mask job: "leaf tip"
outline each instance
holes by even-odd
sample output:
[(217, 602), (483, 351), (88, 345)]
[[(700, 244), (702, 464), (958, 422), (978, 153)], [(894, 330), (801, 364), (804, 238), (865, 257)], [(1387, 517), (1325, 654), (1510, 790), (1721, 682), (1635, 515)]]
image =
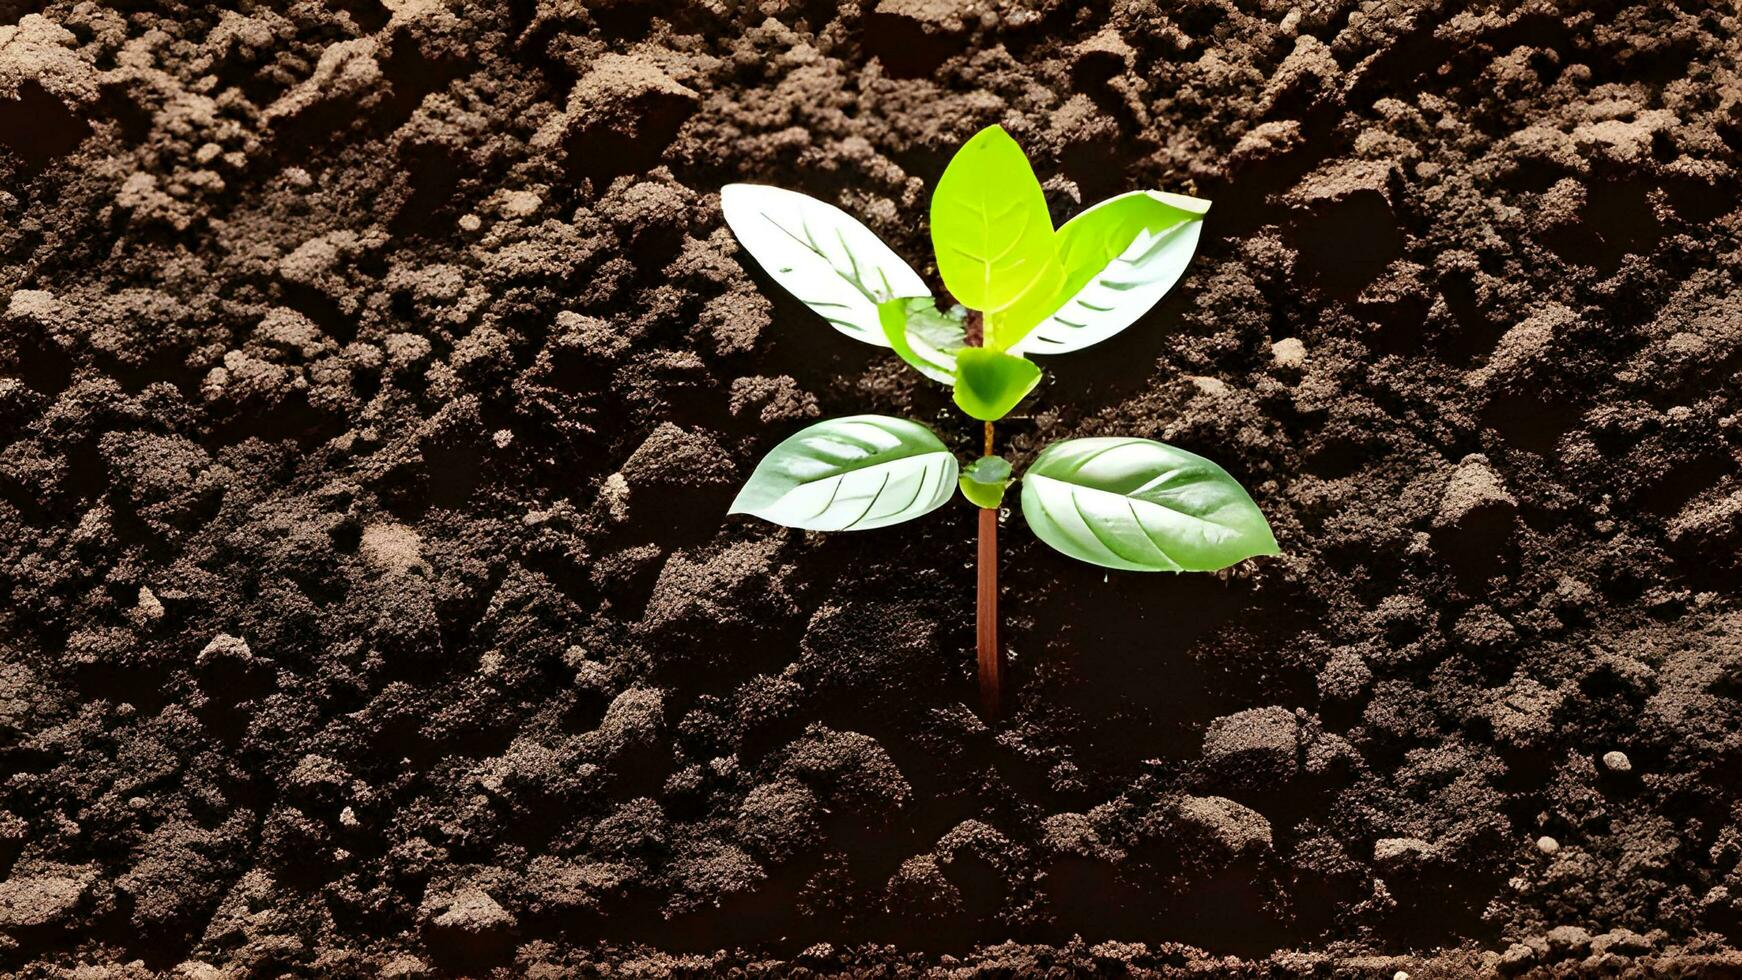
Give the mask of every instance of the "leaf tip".
[(749, 488), (745, 487), (735, 496), (726, 513), (729, 516), (741, 514), (748, 514), (754, 516), (753, 511), (750, 506), (744, 499)]
[(1209, 211), (1213, 202), (1208, 199), (1177, 193), (1150, 190), (1146, 192), (1151, 198), (1159, 202), (1201, 217)]
[(957, 155), (973, 150), (978, 151), (988, 150), (995, 146), (1005, 146), (1014, 147), (1020, 152), (1020, 145), (1008, 131), (1000, 124), (994, 123), (979, 130), (961, 145)]

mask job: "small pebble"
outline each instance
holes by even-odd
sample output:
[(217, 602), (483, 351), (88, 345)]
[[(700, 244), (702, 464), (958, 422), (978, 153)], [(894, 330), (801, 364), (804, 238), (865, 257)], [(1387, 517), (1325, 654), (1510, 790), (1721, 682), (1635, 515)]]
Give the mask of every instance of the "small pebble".
[(1560, 848), (1558, 841), (1551, 837), (1547, 836), (1542, 836), (1536, 842), (1536, 846), (1542, 853), (1551, 855), (1557, 852)]
[(136, 609), (139, 615), (147, 621), (156, 621), (162, 618), (165, 611), (162, 604), (149, 587), (141, 585), (138, 593)]
[(1290, 368), (1297, 368), (1304, 364), (1306, 357), (1306, 351), (1303, 342), (1296, 338), (1287, 338), (1275, 342), (1272, 346), (1273, 359), (1279, 367)]
[(543, 203), (542, 198), (534, 192), (517, 190), (501, 191), (495, 198), (498, 213), (504, 218), (524, 218), (534, 215)]
[(1619, 773), (1626, 773), (1631, 771), (1631, 761), (1625, 753), (1617, 750), (1613, 750), (1604, 754), (1602, 758), (1603, 763), (1609, 770)]
[(1393, 980), (1409, 980), (1410, 975), (1407, 971), (1399, 970), (1393, 974)]
[(1506, 972), (1515, 972), (1531, 962), (1536, 958), (1536, 951), (1529, 945), (1522, 943), (1513, 943), (1502, 955), (1500, 962), (1503, 969), (1510, 967)]
[(458, 224), (461, 230), (470, 233), (477, 232), (482, 226), (482, 222), (478, 215), (469, 213), (462, 216), (458, 219)]

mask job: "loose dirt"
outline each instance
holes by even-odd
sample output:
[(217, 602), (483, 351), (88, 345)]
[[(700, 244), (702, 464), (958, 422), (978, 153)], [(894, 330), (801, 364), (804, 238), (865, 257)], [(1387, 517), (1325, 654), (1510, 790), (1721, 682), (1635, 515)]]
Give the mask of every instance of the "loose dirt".
[[(817, 0), (182, 3), (0, 2), (0, 971), (27, 976), (413, 976), (589, 972), (1241, 971), (1271, 976), (1742, 969), (1742, 174), (1741, 24), (1729, 4), (1360, 2)], [(1047, 361), (1048, 380), (998, 437), (1020, 464), (1055, 438), (1119, 433), (1159, 438), (1217, 459), (1252, 489), (1287, 552), (1220, 577), (1107, 574), (1049, 552), (1010, 513), (1002, 533), (1011, 715), (991, 729), (973, 714), (973, 513), (959, 504), (897, 530), (816, 537), (722, 515), (759, 455), (810, 419), (872, 410), (927, 421), (971, 455), (979, 430), (890, 355), (838, 336), (756, 270), (723, 227), (716, 190), (734, 179), (776, 183), (840, 203), (911, 258), (927, 256), (926, 191), (961, 140), (998, 121), (1031, 152), (1059, 220), (1110, 194), (1147, 186), (1214, 199), (1200, 253), (1178, 290), (1132, 329), (1088, 352)]]

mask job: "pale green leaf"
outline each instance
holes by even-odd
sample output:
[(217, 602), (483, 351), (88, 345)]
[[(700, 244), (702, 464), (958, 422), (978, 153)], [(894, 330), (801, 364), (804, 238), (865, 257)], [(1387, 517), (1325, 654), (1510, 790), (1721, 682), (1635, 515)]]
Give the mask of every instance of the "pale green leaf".
[(886, 526), (922, 516), (949, 500), (960, 469), (953, 455), (927, 427), (911, 421), (876, 415), (859, 415), (817, 422), (782, 442), (764, 457), (731, 506), (730, 513), (748, 513), (785, 526), (818, 531), (857, 530)]
[(931, 297), (886, 300), (878, 306), (885, 337), (895, 352), (906, 362), (928, 378), (947, 385), (953, 384), (957, 351), (965, 346), (964, 309), (957, 307), (948, 313), (937, 310)]
[(1001, 504), (1004, 493), (1012, 481), (1012, 466), (1003, 456), (982, 456), (960, 472), (959, 483), (963, 496), (976, 506), (985, 509), (998, 508)]
[(1021, 500), (1023, 514), (1038, 537), (1062, 553), (1090, 563), (1116, 569), (1152, 571), (1215, 571), (1257, 555), (1279, 554), (1277, 543), (1262, 513), (1243, 488), (1222, 468), (1202, 457), (1159, 442), (1135, 438), (1087, 438), (1056, 443), (1044, 451), (1024, 474)]
[(742, 245), (773, 279), (844, 334), (873, 345), (888, 347), (876, 306), (890, 298), (930, 296), (929, 288), (917, 273), (872, 232), (839, 208), (797, 192), (755, 184), (729, 184), (721, 190), (723, 216)]
[[(1073, 218), (1060, 229), (1057, 237), (1064, 282), (1032, 326), (1011, 343), (1010, 351), (1031, 354), (1058, 354), (1079, 350), (1121, 332), (1154, 306), (1180, 279), (1196, 248), (1210, 202), (1182, 195), (1140, 191), (1109, 198)], [(1014, 323), (1007, 333), (1013, 333), (1022, 325)]]
[(958, 150), (938, 182), (931, 201), (931, 235), (941, 278), (953, 296), (967, 307), (993, 314), (1013, 306), (1034, 295), (1048, 295), (1058, 290), (1063, 280), (1046, 199), (1023, 151), (1001, 127), (994, 126), (981, 130)]

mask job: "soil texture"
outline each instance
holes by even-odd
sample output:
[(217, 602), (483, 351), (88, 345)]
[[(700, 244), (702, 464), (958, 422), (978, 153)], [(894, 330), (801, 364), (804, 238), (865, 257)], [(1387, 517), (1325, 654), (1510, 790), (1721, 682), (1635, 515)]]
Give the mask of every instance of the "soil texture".
[[(1742, 926), (1742, 20), (1731, 3), (1659, 0), (1459, 4), (1450, 0), (858, 0), (348, 0), (224, 3), (0, 1), (0, 972), (29, 977), (393, 976), (856, 972), (1471, 976), (1475, 973), (1737, 975)], [(717, 188), (742, 179), (802, 190), (855, 213), (928, 276), (927, 194), (956, 145), (1000, 122), (1030, 151), (1059, 221), (1110, 194), (1150, 187), (1213, 199), (1200, 252), (1179, 288), (1129, 331), (1084, 353), (1046, 360), (1047, 381), (998, 434), (1019, 467), (1053, 439), (1112, 433), (1157, 438), (1216, 459), (1253, 491), (1286, 552), (1219, 576), (1108, 574), (1052, 553), (1007, 512), (1001, 538), (1010, 711), (989, 727), (974, 703), (974, 513), (962, 502), (900, 529), (816, 536), (722, 515), (757, 458), (812, 419), (870, 411), (926, 421), (972, 459), (980, 429), (890, 354), (837, 335), (756, 269), (722, 224)]]

